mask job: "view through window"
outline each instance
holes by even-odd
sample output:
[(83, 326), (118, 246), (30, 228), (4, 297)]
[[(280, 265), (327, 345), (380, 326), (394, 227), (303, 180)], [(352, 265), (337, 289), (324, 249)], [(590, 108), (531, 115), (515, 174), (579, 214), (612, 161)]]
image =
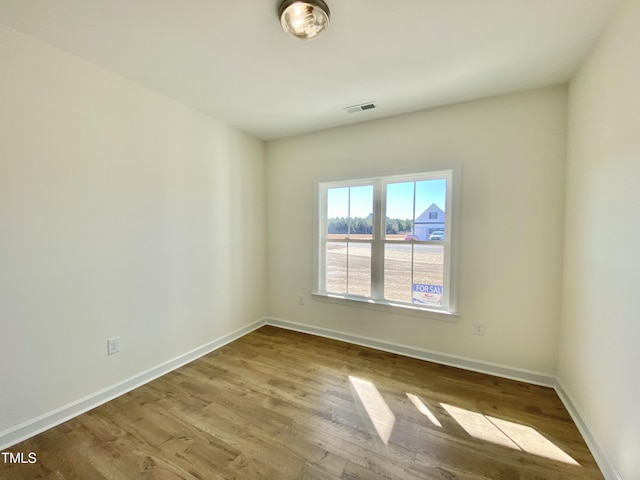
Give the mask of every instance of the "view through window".
[(320, 244), (317, 293), (364, 299), (384, 303), (397, 303), (450, 311), (449, 278), (450, 235), (451, 171), (445, 171), (408, 176), (320, 184)]

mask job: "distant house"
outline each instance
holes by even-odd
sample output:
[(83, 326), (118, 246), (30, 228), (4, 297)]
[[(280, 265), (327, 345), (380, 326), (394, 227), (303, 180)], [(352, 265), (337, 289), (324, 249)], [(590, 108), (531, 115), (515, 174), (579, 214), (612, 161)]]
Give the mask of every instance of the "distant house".
[(445, 212), (434, 203), (423, 212), (414, 222), (414, 235), (420, 240), (428, 240), (431, 233), (435, 231), (444, 231), (445, 225)]

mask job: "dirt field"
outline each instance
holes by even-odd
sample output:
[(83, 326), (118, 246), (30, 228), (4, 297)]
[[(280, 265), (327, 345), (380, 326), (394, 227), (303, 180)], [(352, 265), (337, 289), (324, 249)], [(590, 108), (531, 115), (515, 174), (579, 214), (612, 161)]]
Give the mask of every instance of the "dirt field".
[[(413, 256), (413, 283), (420, 283), (432, 285), (443, 285), (443, 251), (442, 247), (406, 244), (387, 244), (385, 251), (385, 289), (384, 296), (388, 300), (412, 302), (412, 254)], [(370, 274), (371, 266), (371, 254), (370, 245), (358, 243), (346, 243), (332, 242), (327, 244), (327, 291), (337, 293), (344, 293), (371, 296)], [(348, 285), (347, 282), (347, 266), (348, 268)]]

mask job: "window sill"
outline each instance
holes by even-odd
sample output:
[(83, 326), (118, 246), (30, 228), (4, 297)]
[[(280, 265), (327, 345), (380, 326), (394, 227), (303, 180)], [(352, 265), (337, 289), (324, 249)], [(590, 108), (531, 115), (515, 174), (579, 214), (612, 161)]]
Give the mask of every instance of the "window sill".
[(386, 312), (397, 314), (450, 322), (454, 322), (458, 320), (460, 314), (440, 310), (436, 310), (407, 304), (396, 303), (385, 301), (376, 301), (369, 299), (328, 294), (312, 293), (312, 297), (316, 300), (331, 303)]

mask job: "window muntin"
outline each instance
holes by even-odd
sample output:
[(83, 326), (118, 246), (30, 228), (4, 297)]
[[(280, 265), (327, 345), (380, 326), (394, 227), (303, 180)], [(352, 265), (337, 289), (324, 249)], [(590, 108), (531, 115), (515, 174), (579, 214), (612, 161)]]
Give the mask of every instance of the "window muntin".
[(320, 245), (316, 271), (315, 294), (365, 300), (374, 303), (408, 306), (421, 309), (453, 312), (450, 269), (451, 261), (452, 171), (446, 171), (352, 181), (324, 183), (319, 184), (319, 199)]

